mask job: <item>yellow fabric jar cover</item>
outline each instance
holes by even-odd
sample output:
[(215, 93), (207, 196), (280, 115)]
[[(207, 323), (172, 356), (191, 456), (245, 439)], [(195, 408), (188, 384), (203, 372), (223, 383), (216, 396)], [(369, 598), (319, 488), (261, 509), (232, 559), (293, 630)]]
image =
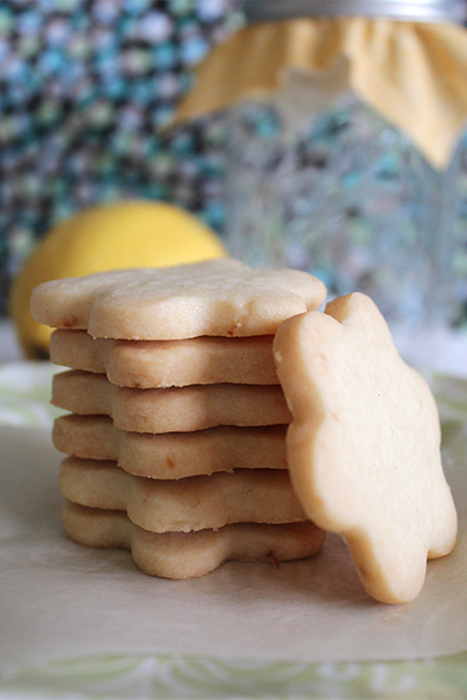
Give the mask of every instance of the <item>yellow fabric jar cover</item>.
[(318, 111), (344, 88), (351, 91), (408, 135), (434, 167), (441, 169), (447, 166), (460, 135), (467, 122), (467, 30), (459, 25), (448, 23), (422, 23), (357, 17), (343, 18), (321, 17), (266, 22), (246, 26), (213, 50), (197, 69), (197, 84), (181, 103), (174, 122), (179, 123), (228, 107), (244, 100), (271, 96), (285, 88), (291, 74), (300, 75), (302, 86), (305, 74), (308, 94), (307, 109)]

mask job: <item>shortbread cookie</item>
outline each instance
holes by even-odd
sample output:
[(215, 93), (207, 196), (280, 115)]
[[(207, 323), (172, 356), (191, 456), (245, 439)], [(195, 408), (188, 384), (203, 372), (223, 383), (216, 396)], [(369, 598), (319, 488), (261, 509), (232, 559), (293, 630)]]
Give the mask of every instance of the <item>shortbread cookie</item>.
[(262, 336), (242, 338), (199, 337), (186, 340), (164, 341), (132, 341), (92, 338), (86, 331), (58, 330), (52, 334), (50, 342), (50, 358), (53, 363), (75, 369), (105, 374), (110, 382), (117, 385), (138, 388), (149, 388), (226, 383), (268, 385), (279, 384), (272, 353), (272, 336)]
[(232, 259), (218, 259), (191, 265), (154, 269), (147, 268), (99, 273), (85, 277), (54, 280), (40, 285), (34, 289), (31, 299), (31, 311), (35, 320), (55, 328), (86, 329), (92, 337), (121, 339), (164, 340), (184, 339), (200, 336), (244, 336), (274, 334), (281, 322), (290, 316), (321, 306), (326, 296), (325, 286), (318, 279), (304, 272), (293, 270), (269, 271), (252, 269)]
[(54, 375), (52, 389), (52, 404), (80, 415), (110, 415), (116, 427), (130, 431), (151, 433), (184, 432), (200, 430), (220, 425), (253, 426), (287, 424), (292, 419), (280, 385), (262, 386), (229, 384), (201, 385), (160, 389), (136, 389), (112, 385), (104, 375), (76, 370), (71, 370)]
[(374, 303), (365, 295), (357, 293), (338, 299), (327, 305), (325, 313), (311, 312), (286, 321), (279, 330), (274, 343), (274, 352), (279, 376), (294, 417), (287, 436), (287, 453), (292, 482), (307, 515), (323, 529), (338, 533), (346, 540), (365, 588), (375, 599), (387, 603), (411, 601), (418, 595), (425, 578), (427, 560), (448, 554), (455, 545), (457, 525), (456, 511), (443, 472), (440, 455), (440, 427), (435, 401), (425, 381), (402, 361), (394, 346), (388, 327)]
[(92, 547), (131, 549), (133, 558), (137, 566), (146, 574), (172, 579), (184, 579), (203, 576), (229, 560), (278, 562), (304, 558), (316, 554), (322, 547), (326, 534), (309, 521), (280, 525), (271, 525), (247, 523), (228, 525), (218, 530), (204, 530), (188, 533), (155, 533), (144, 530), (130, 521), (125, 512), (88, 508), (67, 502), (62, 509), (62, 518), (65, 531), (68, 537), (77, 543)]
[(163, 481), (130, 475), (112, 462), (85, 460), (74, 457), (66, 457), (60, 465), (59, 484), (61, 493), (68, 500), (88, 507), (126, 511), (131, 521), (143, 528), (155, 532), (178, 531), (189, 531), (220, 527), (234, 522), (252, 522), (274, 524), (303, 521), (307, 519), (292, 489), (287, 470), (237, 470), (232, 473), (219, 473), (208, 476), (189, 477), (180, 481)]
[(79, 416), (71, 414), (56, 419), (53, 430), (53, 441), (56, 448), (66, 454), (88, 459), (116, 461), (121, 468), (135, 475), (160, 479), (177, 479), (199, 475), (209, 475), (219, 471), (229, 472), (235, 469), (286, 469), (285, 426), (250, 427), (245, 428), (231, 427), (219, 427), (187, 433), (166, 433), (157, 435), (122, 431), (114, 427), (111, 419), (105, 416)]

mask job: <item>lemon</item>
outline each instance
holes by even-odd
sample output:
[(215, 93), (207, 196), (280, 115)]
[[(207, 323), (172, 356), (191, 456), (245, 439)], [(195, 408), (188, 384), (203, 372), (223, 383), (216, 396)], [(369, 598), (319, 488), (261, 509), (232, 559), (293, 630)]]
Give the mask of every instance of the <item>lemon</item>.
[(16, 327), (19, 341), (26, 357), (31, 359), (48, 356), (48, 349), (51, 330), (33, 320), (29, 308), (32, 289), (40, 283), (59, 278), (79, 276), (114, 269), (138, 267), (161, 267), (201, 261), (226, 255), (226, 251), (217, 235), (192, 215), (177, 207), (166, 203), (137, 200), (97, 206), (84, 210), (52, 228), (40, 241), (30, 257), (13, 282), (9, 302), (10, 314)]

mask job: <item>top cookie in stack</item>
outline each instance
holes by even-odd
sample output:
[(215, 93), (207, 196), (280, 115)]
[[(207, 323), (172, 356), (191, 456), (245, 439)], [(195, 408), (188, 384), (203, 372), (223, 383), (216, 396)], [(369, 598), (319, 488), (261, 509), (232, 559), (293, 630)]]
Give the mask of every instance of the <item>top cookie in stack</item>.
[[(55, 445), (69, 456), (62, 464), (61, 489), (68, 502), (64, 512), (65, 529), (76, 540), (93, 545), (121, 544), (137, 550), (142, 534), (121, 537), (123, 517), (131, 522), (132, 534), (139, 528), (158, 534), (176, 533), (185, 538), (210, 528), (212, 539), (231, 543), (221, 558), (264, 558), (268, 553), (284, 559), (308, 555), (320, 548), (324, 535), (308, 522), (289, 482), (285, 458), (285, 428), (291, 418), (275, 370), (271, 342), (278, 327), (287, 318), (322, 305), (327, 290), (319, 280), (301, 271), (256, 271), (236, 261), (223, 259), (173, 268), (118, 271), (45, 283), (34, 290), (30, 307), (36, 320), (56, 328), (51, 343), (51, 360), (73, 369), (54, 378), (53, 402), (73, 413), (57, 420), (54, 430)], [(219, 561), (202, 566), (171, 560), (169, 566), (154, 564), (154, 550), (150, 556), (134, 557), (145, 571), (173, 577), (198, 575), (212, 569)], [(248, 526), (253, 529), (244, 542), (242, 531), (227, 537), (224, 528)], [(164, 521), (160, 504), (162, 496), (172, 504)], [(101, 511), (121, 511), (118, 524)], [(167, 481), (179, 480), (180, 489)]]
[(307, 273), (295, 270), (266, 271), (252, 269), (232, 259), (219, 259), (196, 264), (162, 269), (143, 268), (94, 274), (80, 278), (57, 280), (40, 285), (32, 292), (31, 309), (33, 317), (39, 322), (55, 328), (68, 329), (85, 329), (94, 338), (145, 340), (169, 340), (193, 338), (202, 336), (241, 337), (272, 335), (285, 319), (308, 310), (318, 308), (325, 300), (326, 290), (322, 282)]

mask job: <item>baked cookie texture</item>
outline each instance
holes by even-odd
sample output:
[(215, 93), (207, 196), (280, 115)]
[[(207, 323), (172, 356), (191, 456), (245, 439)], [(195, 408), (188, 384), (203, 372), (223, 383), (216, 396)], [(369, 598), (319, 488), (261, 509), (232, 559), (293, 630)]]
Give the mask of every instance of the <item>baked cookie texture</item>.
[(288, 424), (291, 418), (281, 387), (277, 385), (250, 385), (226, 384), (192, 385), (184, 387), (157, 388), (144, 390), (127, 387), (118, 387), (110, 383), (104, 375), (76, 370), (72, 370), (54, 375), (52, 387), (52, 404), (80, 415), (109, 415), (117, 428), (137, 432), (150, 433), (189, 432), (222, 425), (247, 426), (262, 426)]
[(37, 322), (59, 329), (86, 329), (91, 336), (99, 338), (153, 340), (172, 340), (206, 336), (242, 337), (273, 334), (284, 319), (312, 308), (319, 308), (326, 298), (326, 289), (323, 283), (312, 275), (296, 270), (267, 271), (253, 269), (233, 259), (217, 259), (205, 262), (168, 268), (143, 268), (100, 273), (84, 277), (61, 279), (41, 284), (33, 290), (31, 298), (31, 314)]
[(228, 338), (204, 336), (196, 338), (168, 341), (139, 341), (93, 338), (84, 330), (62, 330), (53, 331), (50, 340), (50, 359), (55, 364), (96, 373), (104, 373), (112, 384), (136, 388), (163, 388), (225, 383), (263, 385), (279, 385), (272, 352), (273, 335), (236, 338)]
[(200, 475), (209, 475), (219, 472), (231, 472), (235, 469), (287, 469), (285, 434), (287, 425), (242, 427), (224, 426), (188, 432), (151, 434), (127, 431), (116, 428), (109, 416), (84, 416), (69, 414), (57, 418), (54, 423), (52, 435), (54, 446), (62, 453), (85, 459), (116, 461), (121, 468), (129, 473), (150, 478), (168, 480)]
[(455, 546), (458, 518), (441, 463), (439, 419), (434, 398), (422, 377), (401, 360), (382, 314), (367, 296), (357, 293), (334, 300), (319, 312), (326, 295), (325, 285), (309, 274), (295, 270), (257, 271), (229, 258), (171, 268), (126, 270), (50, 282), (35, 288), (31, 303), (34, 319), (59, 329), (52, 335), (51, 359), (73, 370), (54, 377), (53, 402), (72, 413), (56, 420), (52, 440), (65, 455), (60, 472), (60, 487), (66, 502), (62, 518), (67, 536), (85, 545), (129, 547), (138, 566), (148, 573), (176, 578), (203, 574), (230, 558), (283, 560), (315, 554), (323, 544), (326, 531), (337, 533), (346, 541), (366, 591), (379, 602), (394, 603), (412, 601), (423, 587), (428, 559), (444, 556)]
[(216, 529), (232, 523), (245, 522), (279, 524), (306, 521), (306, 516), (291, 486), (287, 470), (278, 470), (271, 472), (266, 468), (258, 470), (237, 470), (231, 473), (220, 473), (210, 476), (203, 475), (187, 478), (182, 481), (151, 479), (128, 474), (113, 462), (86, 460), (69, 456), (60, 464), (59, 487), (64, 498), (84, 506), (101, 509), (125, 511), (132, 522), (149, 531), (162, 533), (172, 531), (190, 532), (205, 529)]
[(291, 318), (281, 325), (274, 340), (274, 354), (279, 378), (293, 417), (287, 433), (287, 459), (294, 489), (308, 517), (325, 530), (340, 534), (347, 543), (364, 587), (371, 596), (384, 603), (399, 603), (413, 600), (421, 590), (425, 579), (427, 560), (447, 555), (456, 544), (457, 516), (451, 493), (443, 472), (440, 450), (441, 433), (437, 407), (427, 383), (416, 371), (405, 364), (396, 350), (388, 326), (374, 303), (365, 295), (356, 293), (335, 300), (327, 305), (324, 313), (314, 311)]
[(304, 558), (316, 554), (321, 548), (326, 534), (309, 521), (280, 525), (245, 523), (227, 525), (217, 530), (208, 529), (191, 532), (173, 532), (157, 533), (145, 530), (134, 524), (123, 511), (88, 508), (67, 500), (62, 510), (63, 527), (68, 537), (78, 543), (89, 547), (130, 549), (135, 562), (142, 571), (150, 575), (172, 579), (184, 579), (204, 576), (229, 560), (269, 562), (277, 566), (278, 562)]
[(172, 268), (117, 271), (46, 283), (34, 289), (31, 306), (35, 319), (59, 329), (52, 334), (51, 360), (72, 369), (54, 376), (51, 402), (71, 413), (54, 421), (53, 444), (67, 456), (60, 466), (59, 486), (65, 501), (62, 518), (65, 532), (73, 541), (92, 547), (121, 547), (130, 549), (135, 562), (144, 572), (173, 579), (204, 575), (229, 559), (279, 561), (312, 556), (322, 547), (326, 533), (308, 520), (293, 489), (287, 469), (285, 429), (292, 418), (278, 379), (272, 352), (274, 332), (286, 317), (320, 306), (326, 293), (323, 283), (307, 273), (290, 270), (268, 272), (251, 269), (234, 260), (223, 259)]

